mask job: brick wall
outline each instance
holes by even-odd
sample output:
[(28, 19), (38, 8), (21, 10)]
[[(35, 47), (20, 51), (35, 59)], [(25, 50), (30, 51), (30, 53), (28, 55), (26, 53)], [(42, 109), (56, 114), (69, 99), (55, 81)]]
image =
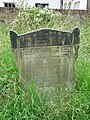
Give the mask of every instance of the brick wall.
[(90, 12), (90, 0), (88, 0), (87, 3), (87, 8)]
[(0, 7), (0, 22), (5, 22), (12, 21), (14, 18), (15, 20), (15, 18), (19, 11), (17, 8), (8, 8)]

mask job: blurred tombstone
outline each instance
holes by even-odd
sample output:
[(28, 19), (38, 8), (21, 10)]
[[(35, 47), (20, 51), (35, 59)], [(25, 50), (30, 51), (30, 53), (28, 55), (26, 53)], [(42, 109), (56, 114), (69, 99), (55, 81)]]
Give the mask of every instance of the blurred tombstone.
[(73, 29), (72, 32), (55, 30), (46, 28), (38, 30), (20, 35), (17, 35), (14, 31), (10, 30), (10, 35), (12, 50), (15, 57), (16, 64), (19, 70), (19, 73), (21, 77), (26, 79), (29, 83), (30, 82), (33, 80), (34, 80), (37, 86), (43, 86), (43, 85), (47, 87), (52, 86), (59, 85), (73, 81), (74, 73), (74, 68), (75, 58), (77, 57), (79, 45), (79, 37), (80, 31), (77, 27)]

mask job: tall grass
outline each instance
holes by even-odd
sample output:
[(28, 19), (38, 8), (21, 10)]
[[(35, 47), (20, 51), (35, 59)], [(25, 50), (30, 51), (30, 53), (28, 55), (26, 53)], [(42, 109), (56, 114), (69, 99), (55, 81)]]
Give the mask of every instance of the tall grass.
[[(45, 8), (45, 10), (38, 8), (32, 8), (24, 11), (25, 12), (21, 11), (14, 22), (11, 24), (5, 25), (7, 24), (0, 24), (0, 119), (3, 120), (90, 120), (90, 61), (90, 33), (89, 35), (90, 29), (90, 23), (86, 17), (83, 17), (83, 19), (80, 19), (78, 15), (65, 14), (63, 15), (58, 12), (57, 13), (49, 10)], [(57, 96), (57, 93), (54, 98), (53, 95), (48, 96), (44, 89), (41, 90), (43, 91), (37, 91), (36, 87), (34, 83), (28, 85), (26, 81), (19, 81), (18, 77), (19, 75), (18, 70), (15, 64), (13, 55), (12, 54), (9, 35), (9, 29), (12, 28), (19, 33), (21, 33), (25, 32), (44, 27), (49, 27), (57, 29), (63, 29), (68, 30), (74, 27), (74, 26), (78, 26), (80, 27), (81, 33), (80, 38), (81, 38), (79, 51), (75, 66), (75, 77), (74, 84), (71, 88), (70, 92), (66, 91), (63, 87), (60, 87), (60, 90)]]

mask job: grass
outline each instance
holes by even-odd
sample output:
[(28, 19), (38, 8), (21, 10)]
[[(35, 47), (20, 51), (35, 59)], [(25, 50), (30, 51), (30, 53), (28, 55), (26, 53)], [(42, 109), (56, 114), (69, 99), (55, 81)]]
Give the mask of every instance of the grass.
[[(14, 22), (14, 23), (6, 25), (7, 24), (0, 24), (0, 120), (90, 120), (90, 33), (90, 22), (89, 22), (87, 17), (83, 17), (83, 19), (80, 19), (78, 15), (76, 16), (71, 16), (69, 12), (69, 14), (61, 15), (58, 11), (56, 15), (55, 11), (51, 16), (52, 10), (50, 14), (49, 15), (49, 10), (41, 11), (38, 7), (37, 9), (33, 8), (32, 11), (31, 9), (32, 13), (31, 15), (29, 12), (27, 16), (27, 11), (19, 13), (23, 16), (21, 16), (19, 15)], [(20, 33), (26, 32), (33, 29), (37, 29), (43, 27), (48, 27), (68, 30), (74, 27), (75, 26), (79, 26), (81, 31), (80, 40), (81, 38), (79, 51), (75, 66), (75, 77), (74, 84), (71, 88), (71, 92), (65, 91), (64, 87), (60, 87), (60, 92), (59, 90), (58, 96), (53, 97), (53, 95), (49, 96), (47, 96), (47, 91), (46, 93), (44, 89), (41, 91), (37, 92), (35, 84), (33, 82), (30, 86), (24, 81), (19, 81), (18, 77), (19, 75), (18, 70), (15, 64), (13, 55), (12, 54), (9, 35), (9, 29), (12, 28), (18, 32), (18, 33), (22, 32)], [(49, 16), (49, 20), (45, 21), (43, 17), (47, 18), (47, 14)], [(37, 22), (40, 17), (40, 21), (36, 24), (35, 20), (36, 20)], [(20, 22), (22, 18), (23, 17), (23, 21), (21, 24)], [(28, 29), (24, 29), (26, 24)], [(61, 21), (64, 20), (64, 22)]]

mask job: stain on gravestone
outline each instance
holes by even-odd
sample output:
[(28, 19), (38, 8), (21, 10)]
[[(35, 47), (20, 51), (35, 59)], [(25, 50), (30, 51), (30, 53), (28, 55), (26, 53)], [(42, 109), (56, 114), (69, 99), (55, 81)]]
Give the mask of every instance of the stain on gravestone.
[(75, 59), (77, 55), (79, 46), (79, 37), (80, 31), (77, 27), (73, 29), (72, 32), (55, 30), (46, 28), (38, 30), (24, 34), (20, 35), (17, 35), (14, 31), (10, 30), (10, 34), (11, 42), (12, 49), (14, 54), (16, 63), (19, 70), (19, 73), (21, 77), (27, 79), (28, 82), (32, 81), (31, 80), (31, 76), (33, 76), (33, 80), (35, 81), (36, 85), (41, 86), (44, 84), (46, 87), (64, 83), (70, 82), (73, 80), (74, 72), (74, 67)]

